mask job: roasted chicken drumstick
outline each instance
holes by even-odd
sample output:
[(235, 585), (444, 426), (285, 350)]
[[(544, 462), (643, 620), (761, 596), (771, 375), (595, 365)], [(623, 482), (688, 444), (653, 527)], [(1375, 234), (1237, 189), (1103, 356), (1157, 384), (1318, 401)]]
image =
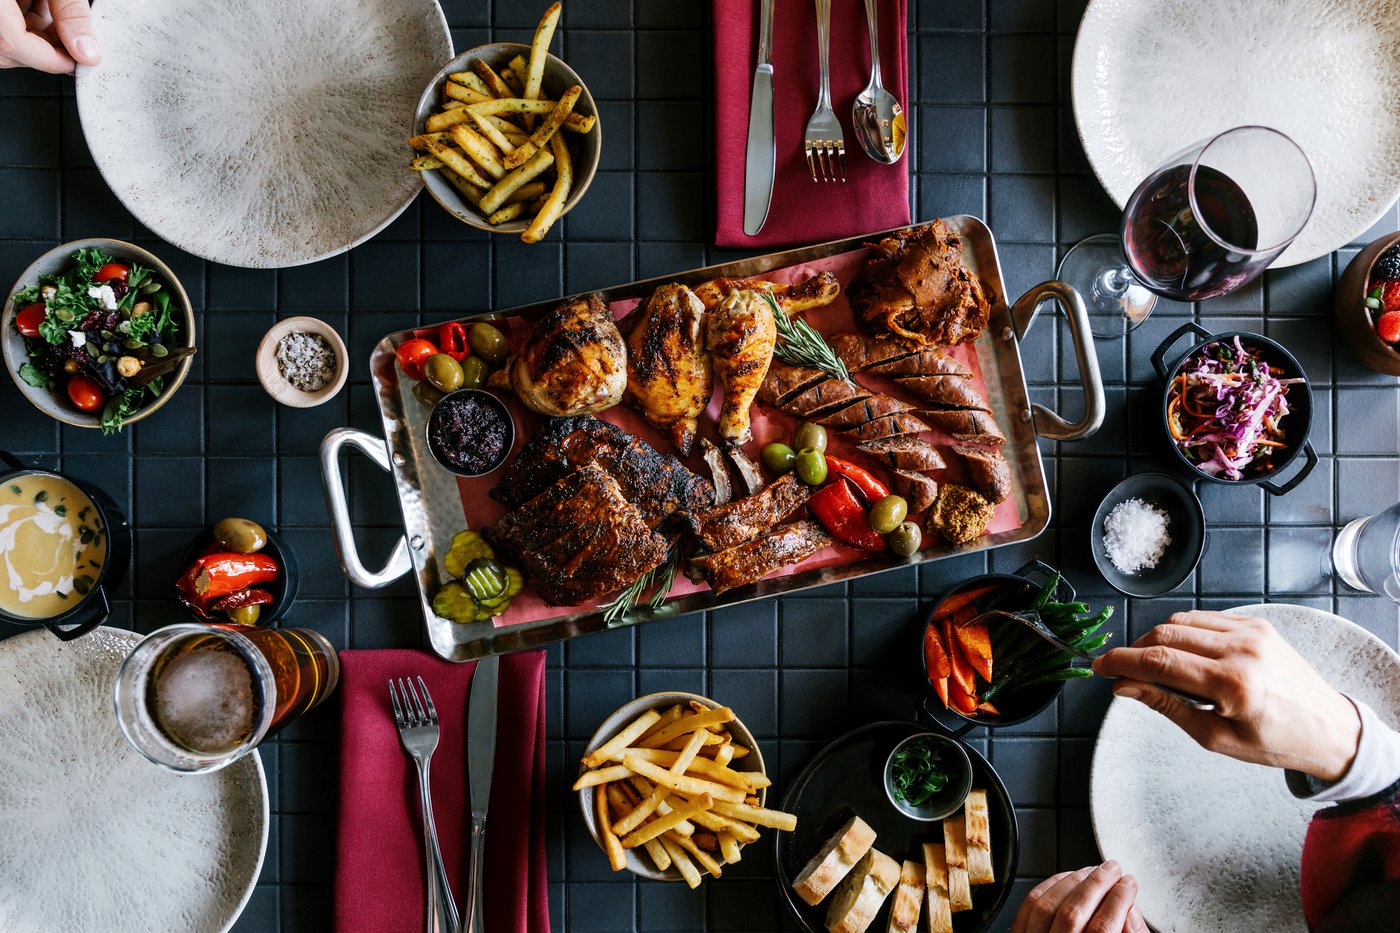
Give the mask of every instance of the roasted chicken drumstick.
[(772, 311), (758, 293), (747, 289), (739, 289), (730, 292), (710, 314), (707, 324), (707, 345), (713, 356), (714, 368), (725, 391), (719, 422), (720, 435), (727, 443), (746, 444), (753, 436), (750, 421), (750, 408), (765, 379), (773, 354), (777, 333)]
[(714, 310), (732, 290), (750, 289), (762, 292), (771, 291), (784, 313), (791, 315), (830, 304), (840, 294), (840, 285), (835, 275), (828, 271), (822, 271), (798, 283), (783, 284), (757, 279), (720, 278), (705, 282), (695, 287), (694, 291), (708, 310)]
[(706, 348), (703, 324), (705, 309), (699, 298), (685, 286), (673, 283), (658, 288), (647, 301), (622, 323), (627, 347), (627, 384), (624, 399), (654, 425), (669, 429), (673, 442), (682, 455), (688, 455), (695, 440), (698, 417), (708, 405), (713, 387), (710, 351)]

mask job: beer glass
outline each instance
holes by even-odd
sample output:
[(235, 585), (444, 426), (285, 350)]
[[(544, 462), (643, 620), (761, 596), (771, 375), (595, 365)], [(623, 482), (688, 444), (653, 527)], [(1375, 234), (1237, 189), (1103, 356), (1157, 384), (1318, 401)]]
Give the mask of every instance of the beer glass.
[(217, 770), (242, 757), (267, 736), (322, 702), (337, 687), (340, 661), (331, 644), (316, 631), (294, 628), (271, 629), (229, 625), (178, 624), (157, 630), (141, 641), (122, 664), (116, 681), (115, 698), (119, 726), (129, 743), (148, 759), (171, 770), (195, 773)]

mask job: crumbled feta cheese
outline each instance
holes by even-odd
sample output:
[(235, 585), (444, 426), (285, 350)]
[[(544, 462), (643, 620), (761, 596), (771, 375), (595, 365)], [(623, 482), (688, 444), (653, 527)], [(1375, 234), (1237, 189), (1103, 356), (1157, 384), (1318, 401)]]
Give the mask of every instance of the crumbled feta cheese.
[(88, 290), (89, 297), (94, 298), (105, 310), (114, 311), (118, 306), (118, 302), (111, 285), (105, 284), (90, 286)]
[(85, 332), (76, 330), (68, 331), (71, 342), (75, 348), (85, 347), (87, 340)]
[(116, 328), (117, 331), (124, 334), (129, 334), (131, 325), (129, 321), (121, 321)]

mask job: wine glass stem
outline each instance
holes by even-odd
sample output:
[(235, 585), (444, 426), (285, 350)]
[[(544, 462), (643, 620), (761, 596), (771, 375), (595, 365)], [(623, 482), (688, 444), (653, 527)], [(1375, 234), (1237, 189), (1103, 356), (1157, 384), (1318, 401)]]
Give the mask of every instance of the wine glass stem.
[(1108, 267), (1095, 279), (1093, 289), (1095, 296), (1099, 298), (1116, 299), (1123, 297), (1136, 281), (1129, 267), (1125, 263)]

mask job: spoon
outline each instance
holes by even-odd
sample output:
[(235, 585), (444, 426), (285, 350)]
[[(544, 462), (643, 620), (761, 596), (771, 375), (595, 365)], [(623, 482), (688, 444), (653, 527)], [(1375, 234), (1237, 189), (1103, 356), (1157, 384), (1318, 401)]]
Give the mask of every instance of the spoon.
[[(1054, 633), (1041, 619), (1039, 613), (1033, 610), (1018, 612), (994, 609), (983, 613), (971, 620), (970, 625), (996, 618), (1007, 618), (1023, 624), (1041, 638), (1064, 652), (1085, 660), (1093, 660), (1094, 656), (1067, 643)], [(1212, 701), (1179, 691), (1155, 682), (1154, 687), (1195, 709), (1206, 712), (1212, 712), (1217, 708)]]
[(882, 86), (878, 40), (878, 26), (877, 0), (865, 0), (871, 54), (871, 75), (869, 83), (856, 98), (853, 106), (852, 121), (855, 134), (867, 155), (875, 161), (886, 164), (893, 164), (901, 158), (905, 148), (907, 133), (906, 118), (899, 101)]

